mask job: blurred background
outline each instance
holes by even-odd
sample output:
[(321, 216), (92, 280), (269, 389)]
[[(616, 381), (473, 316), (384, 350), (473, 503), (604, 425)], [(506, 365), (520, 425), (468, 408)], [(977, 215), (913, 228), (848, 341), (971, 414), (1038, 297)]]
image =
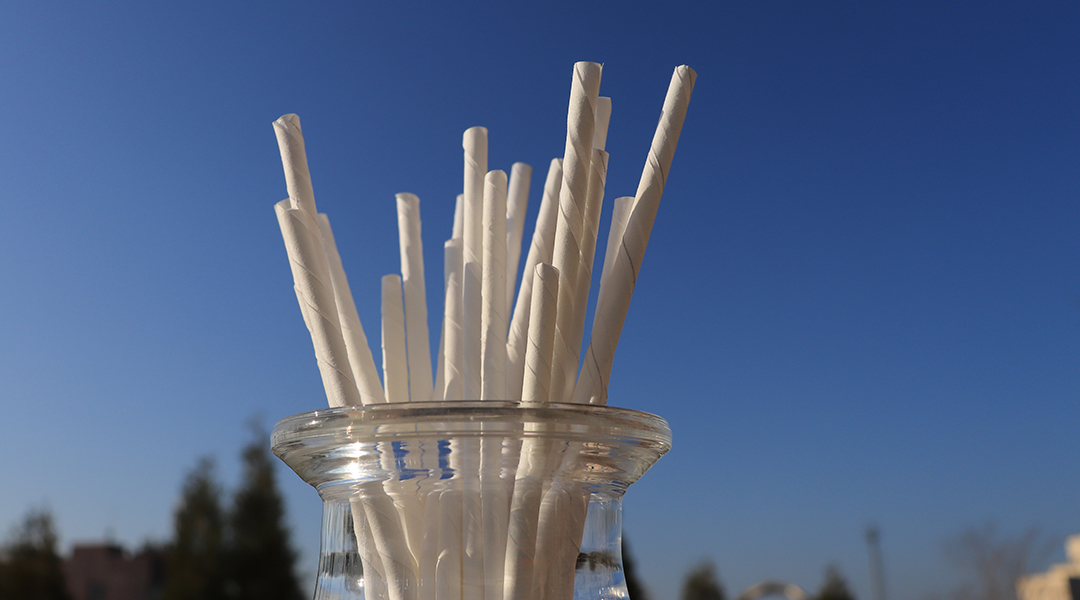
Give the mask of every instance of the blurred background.
[[(298, 308), (273, 205), (287, 196), (272, 121), (286, 112), (301, 115), (318, 209), (329, 214), (362, 320), (379, 360), (379, 277), (399, 271), (394, 193), (420, 196), (432, 332), (439, 329), (442, 252), (462, 178), (461, 133), (475, 124), (489, 128), (490, 168), (507, 170), (518, 160), (534, 166), (526, 234), (530, 236), (548, 162), (562, 154), (572, 66), (579, 59), (605, 63), (601, 94), (613, 98), (603, 233), (614, 197), (634, 194), (673, 67), (688, 63), (699, 76), (612, 373), (610, 404), (659, 414), (671, 422), (675, 449), (629, 490), (624, 524), (639, 579), (653, 600), (678, 597), (691, 571), (722, 586), (729, 598), (763, 580), (781, 580), (816, 593), (833, 570), (856, 599), (876, 600), (872, 548), (879, 549), (888, 600), (944, 599), (980, 593), (973, 548), (1006, 548), (1030, 572), (1064, 560), (1063, 540), (1080, 529), (1075, 468), (1080, 370), (1080, 111), (1080, 5), (1074, 2), (759, 2), (470, 4), (320, 3), (9, 2), (0, 8), (1, 168), (5, 228), (0, 236), (0, 530), (11, 549), (47, 515), (59, 554), (69, 556), (75, 543), (109, 543), (129, 549), (172, 544), (186, 486), (210, 457), (225, 508), (246, 480), (242, 449), (278, 419), (326, 405), (311, 345)], [(314, 579), (321, 506), (317, 494), (275, 460), (276, 480), (303, 587)]]

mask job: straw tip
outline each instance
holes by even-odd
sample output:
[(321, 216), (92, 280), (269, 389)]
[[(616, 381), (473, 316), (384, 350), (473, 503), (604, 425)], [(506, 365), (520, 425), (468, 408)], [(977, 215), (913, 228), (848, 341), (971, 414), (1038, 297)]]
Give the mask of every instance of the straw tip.
[(588, 61), (580, 61), (575, 63), (575, 70), (590, 72), (595, 72), (599, 74), (603, 67), (601, 63), (599, 63)]
[(535, 274), (539, 276), (543, 279), (553, 279), (557, 284), (559, 273), (559, 269), (553, 265), (548, 263), (538, 263), (534, 270)]
[(276, 120), (274, 122), (275, 127), (294, 127), (299, 130), (300, 126), (300, 121), (299, 116), (293, 113), (289, 113), (281, 116)]
[(485, 176), (485, 182), (489, 185), (498, 185), (500, 184), (505, 185), (507, 178), (505, 171), (499, 170), (490, 170)]
[(691, 86), (695, 81), (697, 76), (696, 71), (687, 65), (686, 64), (676, 67), (675, 72), (677, 76), (683, 79), (688, 79)]

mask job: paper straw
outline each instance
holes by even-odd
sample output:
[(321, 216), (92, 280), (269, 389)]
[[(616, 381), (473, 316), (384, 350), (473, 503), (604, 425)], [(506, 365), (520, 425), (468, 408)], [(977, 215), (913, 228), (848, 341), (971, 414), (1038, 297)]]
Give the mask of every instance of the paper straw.
[(597, 100), (595, 119), (595, 127), (592, 145), (594, 149), (606, 150), (606, 141), (609, 128), (612, 105), (610, 97), (599, 96)]
[[(440, 510), (440, 493), (432, 491), (426, 493), (424, 504), (424, 534), (421, 544), (421, 549), (417, 559), (418, 570), (417, 575), (419, 587), (418, 592), (418, 600), (436, 600), (437, 565), (438, 561), (439, 546)], [(433, 479), (438, 484), (439, 477), (430, 477), (424, 482), (430, 484)], [(434, 451), (437, 455), (438, 449), (430, 449), (424, 448), (425, 454)]]
[[(582, 342), (587, 303), (591, 286), (595, 251), (607, 171), (608, 155), (605, 151), (594, 148), (590, 167), (591, 175), (588, 191), (582, 233), (582, 242), (576, 284), (574, 288), (574, 319), (567, 339), (573, 343), (575, 348), (580, 349)], [(566, 378), (563, 389), (556, 391), (560, 398), (568, 399), (572, 397), (577, 374), (577, 362), (572, 367), (571, 376)]]
[(549, 390), (557, 305), (559, 282), (559, 271), (550, 264), (543, 263), (536, 266), (533, 277), (531, 312), (528, 347), (526, 353), (526, 366), (522, 396), (522, 402), (536, 402), (545, 403), (549, 401)]
[(487, 172), (487, 130), (482, 127), (473, 127), (465, 131), (463, 138), (464, 161), (463, 246), (463, 338), (463, 365), (465, 398), (475, 400), (480, 398), (482, 365), (481, 358), (481, 278), (483, 247), (482, 223), (484, 178)]
[(504, 171), (490, 171), (485, 178), (483, 228), (482, 298), (481, 317), (482, 375), (481, 400), (505, 400), (506, 343), (508, 317), (505, 311), (506, 271), (506, 209), (507, 179)]
[[(574, 578), (577, 558), (580, 552), (590, 495), (576, 482), (562, 481), (552, 485), (544, 494), (540, 509), (536, 550), (538, 562), (534, 576), (539, 584), (538, 600), (572, 600), (574, 593)], [(563, 458), (568, 459), (582, 450), (580, 442), (575, 442)], [(564, 467), (560, 467), (559, 471), (570, 471)]]
[[(503, 600), (533, 600), (538, 598), (538, 588), (537, 573), (546, 570), (543, 557), (536, 555), (538, 529), (538, 519), (545, 481), (550, 478), (552, 460), (560, 455), (552, 452), (554, 442), (551, 438), (526, 436), (523, 441), (517, 470), (510, 512), (503, 592)], [(538, 423), (527, 424), (527, 431), (543, 431), (546, 425)]]
[(376, 590), (385, 586), (386, 572), (381, 559), (376, 550), (371, 528), (368, 526), (366, 513), (363, 501), (354, 498), (350, 503), (350, 510), (353, 520), (353, 530), (357, 543), (357, 547), (363, 569), (365, 593), (373, 593), (374, 597), (379, 597)]
[[(415, 577), (418, 567), (416, 560), (420, 555), (424, 533), (424, 504), (417, 492), (420, 486), (426, 483), (425, 479), (414, 477), (403, 479), (396, 477), (388, 477), (382, 481), (383, 492), (391, 501), (388, 505), (377, 504), (380, 510), (394, 510), (397, 519), (386, 521), (383, 525), (385, 531), (395, 531), (401, 542), (395, 541), (392, 551), (401, 555), (395, 559), (410, 566)], [(397, 473), (404, 462), (404, 469), (419, 470), (421, 466), (421, 449), (414, 446), (396, 449), (390, 441), (377, 442), (376, 447), (382, 469), (387, 474)], [(381, 496), (372, 488), (373, 495)]]
[[(611, 274), (612, 266), (617, 253), (621, 247), (621, 239), (634, 202), (634, 196), (625, 196), (614, 199), (612, 214), (600, 284), (597, 302), (598, 307), (601, 303), (605, 293), (606, 283)], [(596, 317), (594, 313), (594, 323)]]
[(593, 142), (593, 152), (590, 163), (590, 175), (583, 219), (577, 279), (573, 289), (574, 299), (574, 308), (571, 328), (565, 338), (572, 345), (574, 362), (566, 367), (568, 371), (563, 383), (563, 389), (553, 391), (559, 398), (568, 399), (572, 397), (578, 372), (578, 358), (581, 346), (593, 269), (593, 264), (606, 178), (608, 155), (604, 150), (611, 113), (611, 98), (599, 97), (597, 101)]
[(371, 349), (359, 318), (356, 307), (335, 242), (328, 216), (320, 212), (318, 220), (328, 261), (330, 277), (333, 286), (340, 325), (354, 379), (357, 385), (361, 400), (364, 405), (384, 403), (385, 398)]
[[(517, 285), (517, 275), (520, 264), (525, 217), (527, 209), (529, 192), (531, 181), (532, 167), (524, 163), (518, 162), (513, 164), (508, 184), (506, 224), (507, 230), (507, 239), (506, 243), (507, 251), (507, 270), (506, 315), (511, 315), (513, 304), (514, 292)], [(527, 271), (525, 276), (530, 276)]]
[(462, 356), (462, 329), (461, 322), (462, 306), (462, 239), (451, 239), (444, 243), (444, 259), (447, 282), (444, 309), (445, 344), (444, 351), (444, 386), (443, 396), (445, 400), (464, 400), (463, 389)]
[[(432, 396), (432, 400), (437, 401), (445, 400), (444, 394), (445, 392), (445, 373), (444, 368), (445, 320), (440, 327), (440, 334), (438, 351), (436, 361), (436, 372)], [(444, 284), (444, 298), (445, 296), (445, 282)]]
[[(381, 490), (370, 489), (364, 499), (364, 506), (378, 551), (388, 575), (396, 581), (387, 581), (390, 593), (403, 600), (415, 599), (417, 593), (415, 581), (417, 569), (414, 553), (418, 553), (422, 538), (423, 507), (415, 493), (392, 479), (382, 482)], [(382, 336), (384, 380), (386, 384), (386, 397), (389, 402), (408, 402), (409, 398), (405, 321), (402, 292), (402, 280), (397, 274), (382, 277)], [(388, 472), (395, 472), (397, 458), (391, 445), (381, 441), (377, 446), (382, 468)], [(415, 487), (416, 482), (409, 482), (409, 486)]]
[(520, 400), (525, 366), (525, 358), (528, 336), (533, 279), (531, 275), (538, 264), (552, 262), (554, 240), (558, 209), (558, 197), (562, 179), (561, 159), (553, 159), (550, 164), (535, 227), (526, 261), (521, 287), (518, 293), (508, 335), (508, 355), (506, 384), (508, 392), (508, 400)]
[(464, 194), (458, 194), (456, 198), (452, 234), (451, 239), (463, 239), (464, 221)]
[[(536, 543), (539, 513), (543, 486), (552, 459), (551, 440), (547, 438), (537, 439), (526, 434), (520, 453), (510, 508), (504, 574), (503, 600), (531, 600), (534, 589), (534, 567), (537, 562)], [(550, 377), (559, 281), (558, 271), (552, 265), (543, 263), (536, 266), (533, 276), (529, 341), (526, 357), (527, 366), (524, 379), (523, 402), (547, 402)], [(530, 431), (541, 431), (544, 424), (527, 424)]]
[[(485, 587), (484, 546), (482, 491), (480, 477), (473, 475), (481, 473), (481, 447), (480, 440), (473, 438), (466, 438), (451, 446), (451, 456), (460, 450), (460, 471), (469, 475), (464, 476), (461, 484), (463, 489), (461, 496), (462, 512), (461, 534), (462, 538), (462, 597), (467, 600), (483, 597)], [(476, 430), (480, 430), (480, 424), (476, 424)]]
[(670, 169), (696, 76), (693, 70), (684, 65), (676, 68), (665, 99), (664, 106), (641, 177), (632, 211), (622, 238), (622, 251), (617, 253), (602, 305), (598, 305), (590, 343), (573, 400), (580, 403), (606, 404), (608, 385), (615, 351), (661, 198), (665, 181)]
[(592, 278), (595, 251), (606, 180), (608, 156), (604, 149), (611, 112), (611, 99), (606, 97), (599, 97), (597, 103), (593, 144), (593, 152), (590, 163), (590, 175), (583, 219), (577, 279), (573, 289), (574, 297), (574, 310), (571, 328), (565, 338), (572, 344), (574, 363), (566, 366), (568, 370), (563, 389), (554, 391), (559, 398), (568, 399), (572, 397), (578, 372), (578, 359), (581, 346), (587, 309), (587, 305)]
[(292, 200), (286, 200), (274, 205), (285, 244), (294, 281), (294, 289), (311, 336), (318, 366), (330, 406), (361, 405), (361, 398), (354, 381), (346, 347), (338, 319), (338, 313), (320, 230), (314, 216), (301, 209), (291, 208)]
[[(436, 363), (436, 377), (433, 394), (433, 400), (445, 400), (445, 362), (444, 358), (446, 329), (447, 318), (445, 314), (446, 303), (444, 305), (444, 316), (441, 326), (439, 348)], [(463, 194), (459, 194), (456, 198), (453, 222), (452, 239), (461, 239), (463, 234)], [(446, 264), (444, 259), (444, 295), (450, 283), (450, 265)], [(459, 297), (461, 293), (459, 282), (457, 293)], [(460, 315), (456, 319), (460, 324)], [(458, 263), (462, 261), (459, 256)], [(453, 267), (459, 270), (460, 267)]]
[(408, 193), (396, 194), (403, 294), (404, 298), (408, 365), (409, 397), (410, 401), (428, 401), (432, 399), (433, 384), (423, 259), (419, 197)]
[(462, 494), (459, 490), (443, 491), (439, 496), (438, 543), (439, 551), (437, 556), (436, 575), (436, 600), (463, 600), (462, 574), (462, 517), (463, 513)]
[(287, 190), (294, 207), (302, 209), (313, 217), (318, 214), (316, 208), (299, 116), (293, 114), (287, 114), (282, 116), (273, 123), (278, 143), (285, 174)]
[(409, 401), (404, 314), (400, 276), (392, 274), (382, 277), (382, 336), (383, 366), (386, 400), (392, 403)]
[[(572, 339), (574, 316), (574, 288), (576, 283), (582, 237), (583, 217), (585, 209), (595, 128), (595, 112), (601, 75), (601, 66), (595, 63), (579, 62), (575, 66), (568, 112), (566, 145), (563, 161), (563, 182), (560, 192), (559, 213), (556, 231), (556, 239), (552, 264), (559, 269), (561, 281), (552, 369), (552, 383), (550, 389), (557, 392), (567, 387), (567, 380), (573, 378), (580, 352), (579, 344), (575, 344)], [(562, 402), (567, 398), (553, 398), (552, 401)]]
[[(507, 178), (505, 172), (496, 170), (488, 173), (485, 178), (483, 223), (484, 243), (482, 294), (482, 352), (483, 364), (481, 400), (502, 400), (506, 398), (505, 379), (507, 351), (508, 303), (506, 299), (507, 277), (506, 255), (507, 225)], [(480, 471), (480, 494), (482, 514), (482, 547), (484, 579), (483, 600), (502, 600), (502, 577), (505, 556), (507, 523), (509, 518), (513, 479), (503, 475), (503, 440), (498, 438), (482, 438), (480, 445), (481, 456)]]
[(416, 579), (417, 567), (408, 549), (399, 513), (390, 496), (385, 494), (378, 482), (367, 482), (361, 486), (375, 488), (368, 494), (364, 494), (361, 499), (375, 546), (376, 551), (382, 562), (385, 571), (387, 587), (391, 600), (415, 600), (417, 591)]

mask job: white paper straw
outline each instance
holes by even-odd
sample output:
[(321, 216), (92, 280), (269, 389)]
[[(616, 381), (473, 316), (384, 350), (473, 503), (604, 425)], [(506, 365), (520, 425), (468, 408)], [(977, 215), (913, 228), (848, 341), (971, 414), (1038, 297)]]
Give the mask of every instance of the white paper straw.
[[(582, 230), (582, 240), (576, 284), (574, 288), (574, 319), (567, 339), (571, 341), (578, 350), (581, 346), (586, 316), (586, 306), (591, 286), (595, 251), (607, 171), (608, 155), (605, 151), (594, 148), (590, 169), (591, 173)], [(557, 390), (558, 397), (568, 399), (572, 397), (577, 374), (577, 362), (572, 365), (571, 376), (567, 377), (562, 390)]]
[[(417, 560), (420, 554), (424, 532), (424, 505), (418, 493), (419, 486), (426, 483), (424, 479), (418, 478), (401, 479), (391, 476), (383, 480), (382, 487), (385, 494), (392, 502), (383, 504), (373, 503), (380, 510), (393, 510), (396, 514), (396, 520), (388, 520), (383, 525), (385, 531), (395, 531), (399, 540), (392, 541), (392, 551), (401, 555), (394, 555), (396, 560), (409, 566), (414, 577), (418, 568)], [(378, 442), (376, 446), (382, 470), (390, 475), (399, 472), (401, 460), (405, 463), (405, 468), (416, 470), (420, 468), (421, 450), (412, 446), (404, 448), (404, 456), (399, 455), (391, 442)], [(372, 490), (373, 494), (377, 496), (377, 490)]]
[(287, 190), (294, 207), (302, 209), (313, 217), (318, 214), (316, 208), (299, 116), (293, 114), (287, 114), (282, 116), (273, 123), (278, 143), (285, 174)]
[(463, 239), (464, 223), (464, 194), (458, 194), (456, 198), (452, 234), (451, 239)]
[[(558, 454), (552, 451), (552, 439), (529, 436), (530, 431), (545, 431), (545, 424), (531, 423), (526, 425), (526, 431), (520, 452), (510, 508), (505, 563), (504, 600), (528, 600), (533, 597), (535, 588), (534, 567), (544, 561), (536, 554), (539, 514), (544, 483), (550, 475), (550, 466), (557, 463)], [(536, 265), (533, 275), (531, 313), (523, 395), (523, 402), (547, 403), (552, 358), (559, 280), (558, 271), (551, 264)]]
[(358, 553), (361, 559), (363, 570), (365, 589), (365, 593), (372, 593), (378, 598), (378, 591), (384, 591), (386, 574), (381, 558), (376, 550), (371, 528), (368, 525), (364, 504), (361, 500), (353, 498), (350, 502), (350, 511), (353, 521), (353, 532), (356, 538)]
[(361, 405), (361, 399), (354, 380), (338, 318), (338, 313), (320, 230), (314, 216), (301, 209), (291, 208), (292, 200), (286, 200), (274, 205), (285, 244), (294, 281), (294, 289), (311, 336), (318, 366), (330, 406)]
[(506, 218), (507, 180), (505, 172), (496, 170), (486, 174), (484, 190), (482, 288), (481, 324), (482, 374), (481, 400), (505, 400), (506, 343), (508, 317), (506, 313)]
[[(462, 597), (467, 600), (483, 597), (485, 587), (484, 550), (485, 541), (483, 529), (483, 513), (481, 477), (476, 475), (481, 473), (481, 444), (478, 438), (466, 438), (451, 446), (451, 455), (461, 453), (460, 472), (468, 474), (463, 477), (461, 498), (462, 510), (462, 555), (461, 559), (462, 571)], [(480, 431), (480, 424), (475, 424), (475, 430)]]
[(398, 193), (396, 197), (402, 282), (404, 296), (409, 388), (409, 400), (414, 401), (428, 401), (432, 399), (433, 384), (423, 259), (419, 197), (408, 193)]
[[(506, 243), (507, 251), (507, 270), (506, 315), (510, 316), (513, 308), (514, 291), (517, 285), (517, 275), (520, 264), (525, 217), (527, 210), (532, 171), (532, 167), (524, 163), (518, 162), (513, 164), (509, 180), (507, 198), (507, 239)], [(525, 277), (531, 276), (526, 272)]]
[(368, 482), (363, 486), (373, 488), (370, 493), (363, 495), (361, 500), (377, 553), (381, 559), (386, 575), (386, 583), (391, 600), (415, 600), (417, 591), (416, 579), (417, 567), (408, 549), (406, 538), (398, 510), (390, 496), (386, 494), (378, 482)]
[[(606, 287), (606, 282), (610, 276), (614, 260), (621, 246), (621, 239), (634, 202), (634, 196), (625, 196), (614, 199), (612, 213), (599, 289), (597, 303), (597, 307), (602, 303)], [(594, 323), (596, 317), (594, 313)]]
[(595, 127), (592, 145), (594, 149), (606, 150), (606, 141), (609, 128), (612, 106), (610, 97), (599, 96), (597, 100), (595, 119)]
[(463, 248), (463, 340), (464, 398), (475, 400), (480, 398), (482, 365), (481, 358), (481, 281), (483, 246), (482, 221), (483, 207), (483, 184), (487, 171), (487, 130), (482, 127), (473, 127), (465, 131), (463, 138), (464, 161)]
[[(505, 172), (496, 170), (488, 173), (485, 179), (483, 224), (484, 238), (483, 255), (482, 352), (483, 363), (481, 400), (505, 400), (506, 339), (508, 318), (506, 311), (506, 258), (507, 178)], [(501, 600), (502, 589), (501, 576), (505, 559), (506, 529), (509, 516), (512, 480), (503, 478), (502, 460), (503, 444), (500, 438), (483, 438), (480, 443), (480, 492), (482, 523), (483, 596), (484, 600)]]
[[(536, 554), (539, 514), (545, 481), (550, 478), (552, 459), (560, 455), (552, 452), (553, 439), (545, 437), (526, 436), (522, 443), (511, 506), (506, 554), (503, 600), (533, 600), (538, 597), (537, 569), (544, 570), (543, 559)], [(538, 423), (526, 424), (526, 431), (543, 431), (546, 425)]]
[[(551, 486), (544, 494), (540, 509), (536, 553), (539, 558), (535, 573), (539, 586), (538, 600), (572, 600), (574, 591), (574, 576), (577, 558), (580, 551), (589, 499), (589, 495), (578, 482), (563, 481)], [(563, 455), (564, 460), (574, 460), (574, 456), (582, 450), (580, 441), (571, 445), (576, 447)], [(562, 466), (559, 470), (569, 470)]]
[(549, 389), (555, 327), (556, 310), (558, 297), (559, 279), (558, 269), (549, 264), (543, 263), (536, 266), (533, 277), (530, 325), (522, 397), (522, 402), (545, 403), (549, 401)]
[(403, 302), (400, 276), (392, 274), (382, 277), (382, 335), (383, 367), (386, 399), (391, 403), (408, 402), (408, 376)]
[(462, 307), (462, 239), (451, 239), (444, 243), (445, 269), (447, 281), (444, 308), (445, 345), (444, 350), (444, 386), (443, 396), (445, 400), (464, 400), (463, 389), (462, 356), (463, 336), (461, 321)]
[[(557, 392), (567, 387), (567, 380), (573, 378), (580, 352), (579, 345), (573, 342), (572, 333), (574, 318), (574, 288), (576, 283), (582, 237), (583, 218), (590, 175), (589, 165), (592, 157), (592, 145), (595, 129), (595, 112), (601, 75), (601, 66), (595, 63), (579, 62), (575, 66), (568, 112), (566, 145), (563, 161), (563, 184), (560, 191), (559, 214), (556, 230), (556, 240), (552, 265), (559, 269), (561, 282), (552, 370), (552, 383), (550, 389)], [(561, 402), (567, 398), (553, 398), (552, 401)]]
[[(436, 491), (427, 492), (424, 503), (424, 534), (417, 562), (418, 569), (417, 574), (419, 587), (418, 592), (418, 600), (436, 600), (437, 568), (439, 551), (440, 503), (441, 494)], [(428, 477), (425, 482), (427, 486), (433, 487), (438, 485), (439, 477)], [(432, 452), (438, 453), (438, 448), (430, 449), (424, 448), (425, 454)]]
[(561, 159), (553, 159), (550, 164), (535, 227), (526, 261), (522, 284), (517, 297), (508, 335), (507, 387), (509, 400), (519, 400), (521, 396), (531, 305), (533, 279), (531, 275), (537, 264), (552, 262), (555, 231), (558, 211), (558, 197), (562, 179)]
[[(446, 328), (447, 319), (445, 313), (446, 306), (444, 303), (444, 316), (440, 329), (440, 337), (438, 353), (436, 361), (436, 375), (433, 393), (433, 400), (445, 400), (445, 359), (444, 361)], [(463, 194), (459, 194), (456, 199), (453, 222), (452, 239), (461, 239), (463, 227)], [(450, 265), (446, 264), (444, 259), (444, 300), (446, 291), (450, 283)], [(458, 292), (459, 297), (461, 292), (459, 283)], [(460, 324), (460, 314), (456, 319)], [(459, 256), (458, 263), (462, 261)], [(453, 267), (457, 270), (461, 267)]]
[(669, 172), (696, 76), (693, 70), (684, 65), (676, 68), (665, 99), (663, 111), (652, 142), (635, 198), (634, 206), (622, 238), (622, 251), (618, 252), (613, 265), (612, 275), (607, 281), (609, 289), (604, 293), (604, 304), (598, 305), (589, 347), (574, 395), (574, 402), (584, 403), (605, 404), (614, 354), (661, 198), (666, 177)]
[[(436, 367), (436, 372), (433, 389), (432, 400), (437, 401), (445, 400), (444, 394), (445, 392), (445, 373), (444, 368), (445, 320), (440, 327), (440, 334), (438, 351), (435, 365)], [(444, 284), (444, 298), (445, 296), (445, 282)]]
[(361, 400), (364, 405), (384, 403), (385, 397), (368, 340), (362, 326), (336, 245), (328, 216), (320, 212), (318, 220), (328, 261), (330, 277), (333, 286), (340, 325), (354, 379), (357, 385)]
[(439, 494), (438, 545), (439, 549), (436, 568), (436, 600), (463, 600), (462, 571), (462, 550), (463, 546), (462, 533), (462, 519), (463, 511), (461, 490), (448, 490)]
[[(415, 492), (417, 481), (409, 481), (406, 485), (389, 477), (382, 483), (383, 496), (371, 490), (364, 502), (377, 547), (385, 567), (394, 578), (412, 577), (412, 584), (395, 592), (393, 581), (389, 584), (391, 593), (405, 593), (410, 598), (415, 598), (416, 556), (419, 552), (423, 533), (423, 506)], [(406, 345), (405, 314), (403, 304), (401, 276), (393, 274), (382, 277), (382, 338), (384, 379), (386, 383), (386, 397), (389, 402), (409, 402), (409, 380)], [(390, 474), (397, 470), (395, 451), (388, 442), (380, 442), (377, 447), (382, 468)], [(408, 452), (405, 458), (414, 462), (418, 457)]]

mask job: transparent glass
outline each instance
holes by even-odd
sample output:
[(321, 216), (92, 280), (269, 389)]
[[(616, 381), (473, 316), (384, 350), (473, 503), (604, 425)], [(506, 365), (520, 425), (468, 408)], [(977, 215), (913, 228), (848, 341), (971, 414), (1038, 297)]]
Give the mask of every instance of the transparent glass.
[(272, 434), (273, 452), (316, 489), (324, 502), (321, 550), (315, 600), (570, 600), (627, 598), (621, 555), (621, 500), (626, 490), (670, 448), (671, 433), (664, 419), (645, 413), (608, 407), (581, 405), (531, 405), (503, 402), (458, 402), (392, 404), (328, 409), (291, 416), (277, 423)]

